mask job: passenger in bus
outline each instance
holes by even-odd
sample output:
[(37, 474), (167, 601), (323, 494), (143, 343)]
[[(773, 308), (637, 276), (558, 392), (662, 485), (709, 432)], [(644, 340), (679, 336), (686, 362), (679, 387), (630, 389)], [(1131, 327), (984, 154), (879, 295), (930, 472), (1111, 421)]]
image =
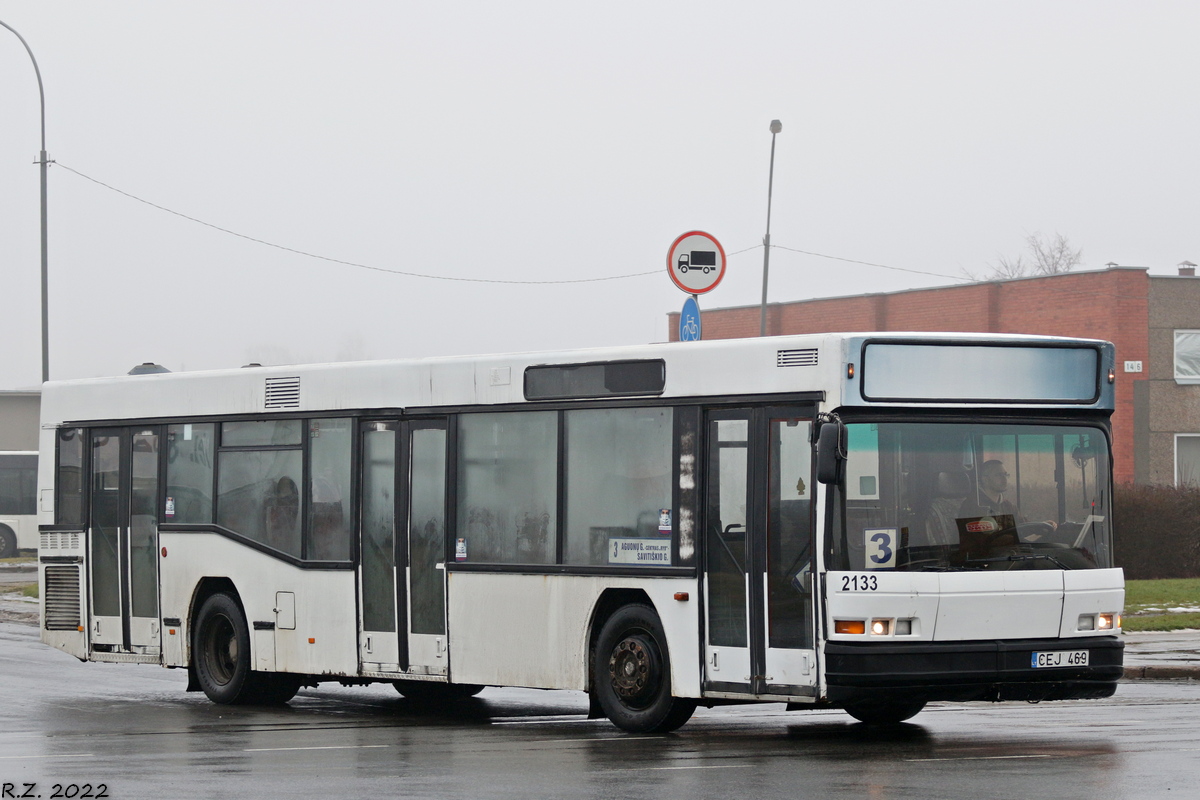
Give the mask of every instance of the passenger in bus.
[(961, 516), (961, 510), (970, 493), (970, 484), (968, 476), (961, 470), (938, 472), (933, 498), (931, 502), (925, 528), (926, 545), (958, 545), (959, 539), (956, 517)]
[(299, 555), (299, 517), (300, 495), (296, 481), (285, 475), (277, 480), (264, 508), (265, 513), (266, 543), (284, 552)]

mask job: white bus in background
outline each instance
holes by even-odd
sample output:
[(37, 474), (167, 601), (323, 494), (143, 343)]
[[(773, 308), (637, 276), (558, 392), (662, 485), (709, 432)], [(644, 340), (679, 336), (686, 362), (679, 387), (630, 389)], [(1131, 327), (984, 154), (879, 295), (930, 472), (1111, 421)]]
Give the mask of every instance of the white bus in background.
[(54, 507), (41, 513), (42, 640), (83, 660), (143, 663), (189, 670), (190, 685), (218, 703), (280, 703), (319, 681), (389, 682), (411, 699), (451, 701), (492, 685), (589, 691), (594, 713), (629, 731), (668, 731), (684, 723), (698, 704), (781, 700), (794, 710), (839, 706), (866, 723), (908, 719), (931, 701), (1051, 700), (1110, 696), (1122, 671), (1123, 573), (1112, 565), (1110, 419), (1113, 408), (1114, 350), (1105, 342), (1029, 336), (867, 333), (762, 338), (548, 353), (142, 375), (45, 384), (42, 399), (41, 488)]
[(0, 558), (16, 557), (18, 550), (32, 550), (38, 547), (37, 491), (37, 473), (38, 453), (34, 451), (0, 451)]

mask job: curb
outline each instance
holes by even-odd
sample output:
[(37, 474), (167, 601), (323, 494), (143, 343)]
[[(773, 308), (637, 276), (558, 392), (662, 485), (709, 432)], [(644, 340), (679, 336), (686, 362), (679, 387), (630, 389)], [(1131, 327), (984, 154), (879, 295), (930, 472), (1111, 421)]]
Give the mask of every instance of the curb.
[(1200, 666), (1179, 666), (1150, 665), (1146, 666), (1124, 666), (1124, 680), (1195, 680), (1200, 681)]

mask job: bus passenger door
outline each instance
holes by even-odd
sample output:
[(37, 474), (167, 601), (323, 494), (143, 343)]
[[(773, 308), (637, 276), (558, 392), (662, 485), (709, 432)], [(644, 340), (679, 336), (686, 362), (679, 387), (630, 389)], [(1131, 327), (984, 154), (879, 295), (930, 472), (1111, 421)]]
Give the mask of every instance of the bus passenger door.
[(364, 422), (362, 426), (362, 460), (361, 475), (362, 501), (359, 542), (359, 660), (364, 671), (391, 673), (403, 671), (407, 666), (406, 652), (402, 654), (397, 629), (398, 607), (402, 593), (397, 585), (396, 536), (396, 512), (398, 505), (398, 462), (400, 422), (391, 420)]
[(406, 582), (408, 590), (406, 606), (408, 627), (407, 645), (410, 673), (446, 676), (448, 672), (445, 565), (446, 551), (447, 421), (440, 419), (408, 422), (407, 445), (403, 460), (407, 466), (408, 486), (405, 518), (407, 522)]
[(89, 521), (90, 637), (93, 646), (101, 645), (111, 652), (157, 654), (161, 645), (158, 600), (157, 508), (160, 461), (160, 432), (158, 428), (109, 428), (92, 430), (90, 469), (91, 500)]
[(816, 674), (810, 565), (812, 536), (812, 482), (811, 413), (804, 409), (779, 407), (712, 411), (708, 415), (704, 536), (706, 603), (705, 691), (717, 693), (796, 696), (812, 694)]
[(363, 423), (362, 464), (362, 501), (359, 574), (360, 596), (360, 662), (365, 672), (431, 675), (446, 675), (448, 662), (445, 609), (445, 541), (447, 446), (446, 420), (372, 421)]

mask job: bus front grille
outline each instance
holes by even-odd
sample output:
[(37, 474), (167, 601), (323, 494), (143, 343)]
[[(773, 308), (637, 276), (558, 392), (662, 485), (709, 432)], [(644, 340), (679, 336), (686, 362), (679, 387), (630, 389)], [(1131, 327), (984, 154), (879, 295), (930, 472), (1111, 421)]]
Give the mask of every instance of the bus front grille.
[(78, 630), (81, 624), (80, 609), (80, 568), (74, 565), (66, 566), (55, 565), (45, 567), (45, 592), (44, 596), (45, 626), (46, 630)]

